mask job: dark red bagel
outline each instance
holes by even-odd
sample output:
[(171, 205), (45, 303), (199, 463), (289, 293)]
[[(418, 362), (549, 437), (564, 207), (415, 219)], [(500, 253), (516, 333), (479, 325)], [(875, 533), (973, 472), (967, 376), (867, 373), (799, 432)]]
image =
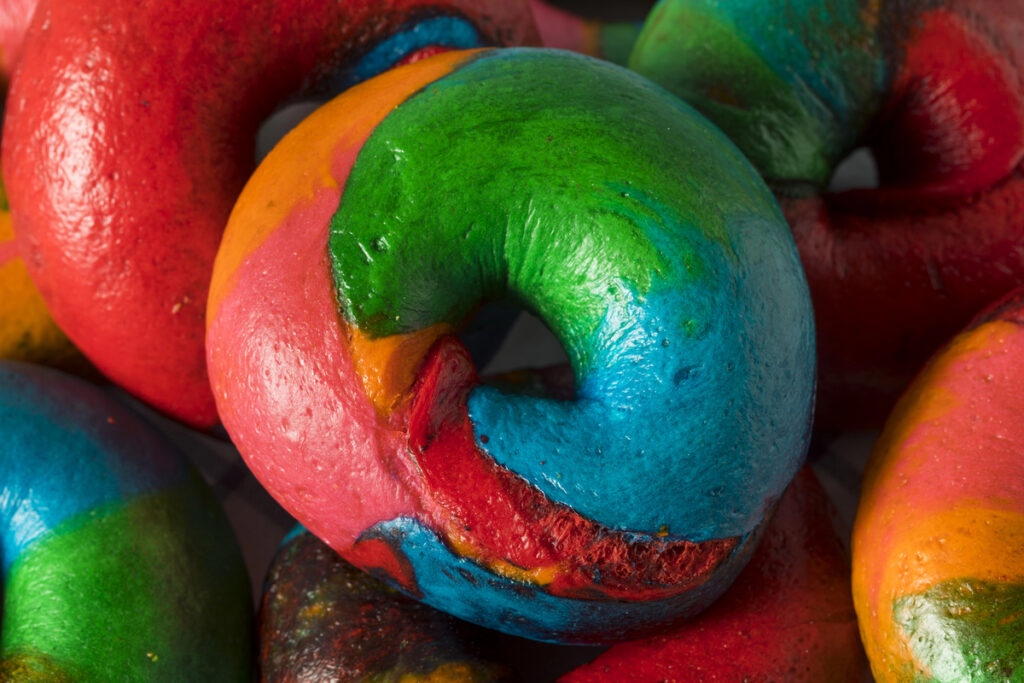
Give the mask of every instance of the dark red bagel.
[[(993, 0), (883, 0), (874, 4), (850, 0), (740, 0), (724, 4), (700, 0), (665, 0), (652, 13), (629, 64), (692, 103), (725, 130), (758, 167), (780, 199), (799, 246), (814, 300), (819, 347), (819, 425), (879, 424), (914, 373), (934, 351), (982, 307), (1024, 280), (1024, 3)], [(857, 146), (871, 146), (878, 160), (881, 188), (827, 194), (825, 189), (836, 165)]]
[(444, 48), (537, 41), (526, 1), (416, 0), (308, 0), (301, 2), (184, 0), (176, 3), (130, 0), (90, 3), (73, 0), (52, 0), (39, 6), (12, 83), (3, 142), (9, 197), (19, 243), (30, 271), (59, 324), (94, 363), (113, 380), (161, 410), (197, 426), (217, 422), (203, 352), (205, 303), (213, 260), (228, 213), (254, 166), (254, 137), (259, 126), (280, 103), (302, 95), (328, 95), (396, 63)]
[(333, 549), (299, 526), (283, 542), (266, 576), (257, 627), (259, 642), (258, 664), (260, 680), (269, 683), (320, 683), (343, 680), (462, 681), (475, 682), (511, 680), (501, 666), (487, 659), (488, 652), (472, 639), (487, 632), (405, 596), (370, 575), (344, 561)]

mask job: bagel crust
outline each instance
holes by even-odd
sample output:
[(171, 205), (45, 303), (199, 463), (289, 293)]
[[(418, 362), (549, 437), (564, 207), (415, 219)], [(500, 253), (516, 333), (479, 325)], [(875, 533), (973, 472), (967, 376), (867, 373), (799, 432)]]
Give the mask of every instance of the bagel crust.
[[(804, 458), (814, 379), (813, 331), (806, 289), (789, 233), (770, 194), (736, 149), (687, 105), (623, 68), (553, 49), (444, 54), (365, 82), (315, 112), (267, 157), (236, 206), (216, 264), (209, 307), (208, 350), (211, 375), (224, 424), (258, 478), (297, 519), (342, 555), (447, 612), (524, 636), (570, 642), (603, 642), (655, 628), (702, 609), (727, 587), (755, 546), (764, 518)], [(575, 379), (571, 401), (529, 396), (480, 385), (476, 369), (455, 333), (482, 303), (508, 297), (543, 318), (567, 350)], [(671, 129), (686, 142), (664, 146), (663, 136)]]
[[(991, 301), (1008, 292), (1024, 279), (1024, 22), (1024, 4), (997, 0), (748, 0), (665, 0), (651, 13), (628, 64), (694, 105), (730, 136), (758, 168), (778, 196), (801, 253), (815, 307), (819, 356), (818, 427), (833, 428), (880, 426), (915, 373), (936, 350)], [(870, 147), (878, 163), (879, 188), (828, 192), (829, 181), (839, 163), (857, 147)]]
[(210, 426), (218, 422), (205, 368), (203, 320), (212, 265), (230, 209), (254, 166), (254, 142), (259, 125), (281, 104), (300, 97), (327, 97), (398, 62), (438, 49), (534, 42), (535, 32), (526, 2), (453, 0), (314, 0), (303, 2), (189, 0), (181, 2), (122, 0), (87, 4), (74, 0), (44, 0), (36, 10), (11, 87), (3, 140), (3, 161), (18, 244), (27, 266), (59, 326), (106, 376), (158, 409), (195, 426)]
[(226, 517), (206, 485), (189, 463), (137, 416), (94, 387), (53, 370), (3, 360), (0, 364), (0, 482), (0, 538), (4, 573), (2, 645), (0, 649), (0, 679), (7, 681), (65, 681), (105, 683), (124, 680), (249, 681), (251, 594), (242, 555)]
[(1019, 412), (1024, 402), (1024, 291), (1019, 289), (975, 321), (931, 361), (901, 399), (872, 454), (865, 477), (853, 535), (853, 591), (862, 637), (878, 681), (1015, 681), (1024, 676), (1024, 434)]

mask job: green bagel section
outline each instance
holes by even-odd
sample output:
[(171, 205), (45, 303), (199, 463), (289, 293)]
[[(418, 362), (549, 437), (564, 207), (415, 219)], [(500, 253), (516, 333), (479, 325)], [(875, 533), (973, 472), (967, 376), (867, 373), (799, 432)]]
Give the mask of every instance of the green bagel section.
[(212, 513), (217, 503), (196, 473), (191, 473), (185, 482), (169, 490), (139, 496), (136, 500), (95, 508), (70, 519), (48, 532), (18, 557), (6, 576), (0, 680), (89, 682), (170, 680), (248, 681), (250, 610), (249, 581), (235, 545), (218, 542), (232, 533), (219, 511)]
[[(487, 52), (410, 98), (381, 122), (365, 144), (347, 182), (340, 207), (331, 224), (330, 246), (336, 284), (346, 318), (374, 338), (409, 332), (443, 322), (459, 325), (484, 301), (508, 297), (541, 316), (567, 349), (579, 382), (591, 365), (592, 342), (612, 302), (644, 298), (655, 279), (699, 283), (714, 276), (694, 245), (675, 232), (658, 245), (644, 226), (684, 225), (729, 250), (724, 218), (714, 202), (703, 202), (700, 177), (717, 193), (735, 199), (735, 212), (757, 215), (775, 203), (754, 177), (722, 170), (747, 167), (739, 152), (702, 118), (679, 116), (686, 106), (654, 85), (609, 64), (547, 50)], [(685, 213), (664, 204), (660, 198), (686, 196)], [(681, 120), (688, 120), (690, 136), (675, 135)], [(641, 105), (645, 110), (642, 122), (630, 125)], [(663, 256), (667, 248), (680, 255), (670, 263)], [(609, 178), (609, 159), (616, 165), (617, 177)]]
[[(1011, 583), (996, 583), (965, 578), (944, 581), (923, 592), (899, 598), (893, 606), (893, 618), (903, 631), (916, 660), (922, 663), (931, 676), (919, 679), (940, 683), (954, 683), (958, 681), (1014, 681), (1024, 659), (1024, 585)], [(907, 671), (907, 679), (913, 674)]]

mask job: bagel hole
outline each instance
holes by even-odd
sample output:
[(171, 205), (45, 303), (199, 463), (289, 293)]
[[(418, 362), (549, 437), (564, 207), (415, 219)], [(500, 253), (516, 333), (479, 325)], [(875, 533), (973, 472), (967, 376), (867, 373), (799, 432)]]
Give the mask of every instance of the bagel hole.
[(877, 189), (880, 183), (878, 163), (873, 151), (867, 147), (861, 147), (854, 150), (836, 166), (828, 185), (828, 192), (841, 192), (860, 189)]
[(459, 337), (469, 350), (483, 382), (507, 392), (570, 400), (574, 393), (574, 380), (567, 353), (558, 339), (542, 320), (514, 303), (501, 301), (486, 304), (473, 316)]
[(258, 129), (255, 141), (254, 157), (257, 165), (285, 135), (325, 102), (324, 101), (304, 101), (292, 103), (279, 108), (264, 121)]

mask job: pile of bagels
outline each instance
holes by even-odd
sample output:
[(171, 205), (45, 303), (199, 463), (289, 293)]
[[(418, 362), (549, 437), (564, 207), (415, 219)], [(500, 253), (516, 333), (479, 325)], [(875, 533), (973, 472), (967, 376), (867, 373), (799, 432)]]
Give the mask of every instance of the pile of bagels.
[[(0, 681), (494, 681), (1017, 681), (1024, 670), (1024, 3), (993, 0), (660, 0), (645, 18), (603, 23), (538, 0), (103, 0), (0, 0), (0, 56), (4, 95), (0, 216), (0, 555), (4, 570)], [(264, 576), (249, 576), (239, 538), (211, 489), (160, 424), (228, 440), (255, 478), (296, 522)], [(857, 430), (878, 435), (870, 456), (843, 485), (860, 493), (851, 538), (811, 467), (833, 438)], [(567, 363), (490, 373), (488, 366), (520, 310), (537, 317), (561, 345)], [(254, 143), (270, 117), (299, 102), (312, 111), (262, 156)], [(843, 190), (844, 169), (867, 150), (876, 176)], [(250, 582), (264, 585), (255, 611)]]

